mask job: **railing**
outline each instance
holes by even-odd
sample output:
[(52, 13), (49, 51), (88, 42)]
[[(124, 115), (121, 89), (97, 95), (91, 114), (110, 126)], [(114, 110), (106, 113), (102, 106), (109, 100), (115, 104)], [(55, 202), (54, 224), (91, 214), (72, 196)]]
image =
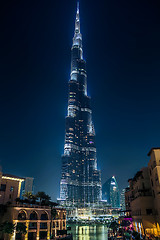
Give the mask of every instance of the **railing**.
[(18, 204), (13, 204), (10, 206), (15, 207), (29, 208), (37, 208), (46, 209), (50, 210), (52, 208), (48, 206), (44, 206), (33, 204), (27, 204), (23, 203), (25, 204), (21, 203), (16, 203)]

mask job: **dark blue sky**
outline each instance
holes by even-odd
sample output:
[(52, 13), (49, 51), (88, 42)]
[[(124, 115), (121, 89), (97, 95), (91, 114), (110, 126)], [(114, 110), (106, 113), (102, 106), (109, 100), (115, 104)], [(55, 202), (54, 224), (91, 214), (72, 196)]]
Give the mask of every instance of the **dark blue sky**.
[[(0, 104), (0, 163), (4, 172), (22, 176), (30, 176), (35, 178), (35, 191), (41, 190), (52, 196), (54, 200), (59, 194), (59, 184), (61, 169), (61, 156), (63, 149), (67, 100), (68, 83), (70, 72), (70, 50), (73, 35), (76, 6), (76, 1), (70, 0), (55, 1), (51, 0), (27, 1), (6, 1), (2, 4), (0, 12), (0, 28), (1, 32), (0, 43)], [(83, 40), (84, 56), (87, 62), (88, 78), (88, 92), (92, 98), (93, 116), (96, 132), (98, 165), (102, 172), (102, 178), (103, 182), (113, 175), (117, 178), (120, 188), (127, 186), (127, 180), (131, 177), (142, 167), (148, 164), (147, 154), (151, 147), (160, 147), (160, 14), (160, 8), (159, 1), (134, 1), (104, 0), (98, 1), (80, 0), (81, 29)]]

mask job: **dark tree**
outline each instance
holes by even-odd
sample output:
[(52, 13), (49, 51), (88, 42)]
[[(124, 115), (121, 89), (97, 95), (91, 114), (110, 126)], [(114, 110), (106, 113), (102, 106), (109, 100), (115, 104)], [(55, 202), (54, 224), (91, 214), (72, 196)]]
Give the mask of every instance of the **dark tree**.
[(26, 228), (26, 226), (22, 223), (18, 223), (16, 227), (16, 231), (20, 234), (22, 235), (23, 233), (25, 235), (27, 233)]
[(11, 222), (5, 221), (7, 222), (2, 223), (0, 226), (0, 231), (4, 232), (2, 233), (12, 234), (13, 233), (15, 228), (15, 224), (14, 224)]

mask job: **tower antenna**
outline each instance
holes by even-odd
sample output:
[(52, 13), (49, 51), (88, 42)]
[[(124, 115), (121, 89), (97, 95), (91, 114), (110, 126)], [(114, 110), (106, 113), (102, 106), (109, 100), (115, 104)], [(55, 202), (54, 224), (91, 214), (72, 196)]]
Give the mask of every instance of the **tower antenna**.
[(79, 1), (77, 1), (77, 13), (79, 13)]

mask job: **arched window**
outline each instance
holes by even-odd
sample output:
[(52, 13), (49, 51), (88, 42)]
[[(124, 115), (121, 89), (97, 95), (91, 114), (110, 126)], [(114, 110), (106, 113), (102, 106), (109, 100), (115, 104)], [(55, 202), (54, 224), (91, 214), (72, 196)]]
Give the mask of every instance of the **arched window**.
[(30, 215), (30, 220), (38, 220), (38, 217), (36, 212), (34, 210)]
[(41, 216), (41, 220), (48, 220), (48, 216), (46, 212), (44, 213), (42, 213)]
[(18, 215), (18, 220), (26, 220), (26, 213), (22, 210), (21, 210)]

